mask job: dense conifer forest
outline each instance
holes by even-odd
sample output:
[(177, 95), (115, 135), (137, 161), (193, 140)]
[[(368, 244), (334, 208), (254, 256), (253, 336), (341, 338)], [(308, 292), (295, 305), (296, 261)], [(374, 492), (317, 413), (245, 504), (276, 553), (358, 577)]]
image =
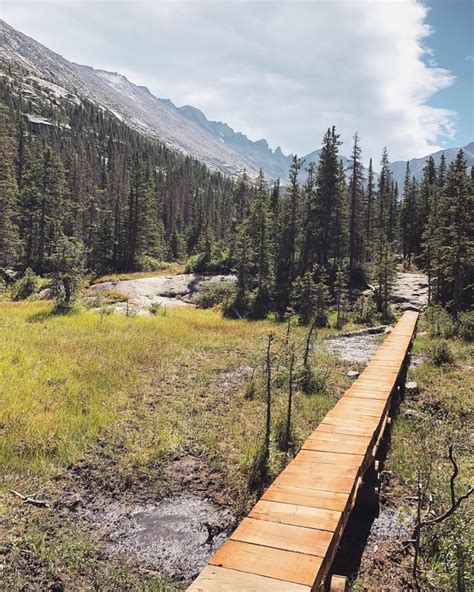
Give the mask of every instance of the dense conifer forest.
[(87, 102), (50, 107), (42, 123), (28, 116), (34, 107), (14, 92), (14, 83), (1, 83), (0, 140), (0, 268), (23, 274), (28, 268), (41, 275), (52, 275), (73, 259), (75, 272), (98, 274), (117, 271), (152, 270), (162, 261), (186, 261), (188, 270), (200, 273), (237, 273), (237, 288), (227, 308), (228, 314), (262, 317), (270, 311), (283, 315), (290, 305), (303, 323), (309, 320), (312, 311), (323, 311), (328, 300), (342, 307), (349, 289), (374, 284), (378, 310), (386, 315), (398, 255), (407, 268), (415, 264), (428, 273), (430, 301), (444, 305), (455, 315), (472, 301), (474, 208), (474, 171), (468, 171), (462, 150), (448, 167), (443, 159), (438, 169), (430, 156), (420, 183), (413, 178), (407, 165), (405, 187), (397, 187), (391, 176), (387, 149), (381, 157), (379, 174), (375, 174), (371, 159), (367, 179), (363, 173), (361, 145), (356, 133), (347, 170), (339, 160), (340, 139), (334, 127), (325, 134), (318, 163), (307, 163), (295, 156), (287, 180), (268, 182), (262, 173), (254, 181), (243, 171), (238, 180), (228, 178), (137, 133), (106, 112)]

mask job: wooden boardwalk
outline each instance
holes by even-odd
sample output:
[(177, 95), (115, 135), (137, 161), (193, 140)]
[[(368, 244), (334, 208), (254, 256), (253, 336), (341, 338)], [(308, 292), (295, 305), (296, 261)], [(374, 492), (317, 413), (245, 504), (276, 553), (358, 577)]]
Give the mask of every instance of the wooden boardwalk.
[(366, 368), (304, 443), (301, 450), (276, 479), (230, 537), (218, 550), (188, 590), (194, 592), (230, 592), (234, 591), (259, 592), (318, 592), (325, 582), (365, 473), (373, 465), (389, 415), (392, 397), (404, 383), (407, 359), (419, 313), (409, 311), (404, 314)]

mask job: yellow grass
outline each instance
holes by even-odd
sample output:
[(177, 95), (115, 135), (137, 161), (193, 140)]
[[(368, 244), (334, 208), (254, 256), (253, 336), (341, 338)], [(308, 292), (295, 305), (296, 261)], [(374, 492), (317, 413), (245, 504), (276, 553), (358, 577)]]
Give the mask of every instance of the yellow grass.
[[(224, 320), (218, 311), (178, 309), (153, 317), (128, 317), (118, 314), (102, 317), (96, 312), (82, 311), (64, 316), (51, 314), (51, 304), (43, 302), (0, 303), (0, 382), (1, 473), (4, 477), (3, 488), (9, 488), (28, 477), (45, 476), (75, 459), (103, 433), (108, 441), (119, 437), (124, 451), (120, 461), (124, 474), (146, 471), (149, 464), (159, 462), (166, 454), (190, 448), (208, 455), (213, 462), (226, 466), (231, 474), (237, 474), (242, 459), (263, 425), (264, 403), (263, 391), (252, 402), (244, 399), (239, 368), (261, 364), (267, 335), (271, 330), (284, 335), (285, 327), (268, 321), (257, 322)], [(301, 433), (307, 433), (334, 401), (331, 396), (301, 396), (295, 403), (295, 416)], [(286, 389), (284, 385), (275, 394), (275, 416), (286, 405)], [(304, 330), (297, 329), (301, 338)]]

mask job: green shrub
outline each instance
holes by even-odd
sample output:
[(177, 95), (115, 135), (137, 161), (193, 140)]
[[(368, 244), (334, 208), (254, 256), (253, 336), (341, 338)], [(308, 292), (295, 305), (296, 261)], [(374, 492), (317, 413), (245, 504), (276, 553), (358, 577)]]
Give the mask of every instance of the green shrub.
[(241, 318), (246, 315), (253, 305), (253, 294), (248, 292), (244, 293), (236, 289), (235, 296), (222, 303), (222, 311), (224, 316), (228, 318)]
[(460, 314), (458, 318), (458, 326), (457, 331), (459, 336), (463, 339), (467, 341), (474, 341), (474, 311), (467, 311)]
[(325, 394), (327, 389), (327, 383), (328, 373), (316, 372), (312, 368), (303, 366), (297, 374), (295, 379), (301, 390), (306, 394)]
[(185, 268), (185, 273), (222, 274), (230, 273), (230, 263), (226, 250), (219, 256), (214, 256), (210, 258), (207, 253), (199, 253), (190, 257), (187, 262)]
[(40, 278), (33, 272), (31, 268), (27, 268), (23, 276), (14, 284), (12, 292), (12, 297), (14, 301), (23, 300), (31, 296), (36, 293), (39, 287)]
[(277, 418), (275, 423), (274, 430), (274, 436), (275, 442), (277, 449), (282, 452), (286, 452), (295, 445), (296, 438), (293, 421), (290, 422), (290, 429), (288, 434), (287, 423), (287, 413), (281, 413)]
[(234, 300), (236, 295), (236, 288), (235, 283), (228, 281), (214, 281), (216, 282), (211, 282), (206, 285), (200, 290), (195, 299), (196, 305), (201, 308), (210, 308), (221, 304), (225, 307), (229, 302)]
[(149, 311), (151, 315), (156, 316), (157, 316), (161, 309), (161, 304), (159, 303), (152, 303), (148, 308)]
[(426, 312), (425, 318), (427, 325), (427, 332), (432, 337), (450, 338), (456, 333), (456, 325), (452, 316), (442, 307), (438, 305), (433, 305), (428, 308)]
[(351, 316), (353, 321), (358, 324), (369, 324), (375, 321), (378, 315), (377, 312), (376, 304), (373, 297), (370, 295), (361, 294), (363, 295), (359, 296), (352, 306), (352, 312)]
[(251, 445), (247, 448), (243, 462), (244, 470), (247, 475), (249, 489), (252, 491), (261, 489), (267, 481), (269, 476), (269, 470), (268, 461), (265, 450), (265, 441), (263, 436), (259, 436), (255, 445)]
[(243, 395), (246, 400), (253, 400), (255, 397), (257, 390), (257, 386), (256, 382), (254, 378), (253, 378), (244, 384)]
[(452, 351), (448, 343), (444, 341), (439, 341), (434, 343), (431, 347), (429, 352), (432, 363), (436, 366), (440, 366), (446, 364), (451, 364), (454, 360), (454, 356)]
[(159, 271), (167, 268), (167, 263), (166, 263), (155, 258), (147, 255), (141, 255), (137, 260), (135, 265), (136, 271), (147, 272)]

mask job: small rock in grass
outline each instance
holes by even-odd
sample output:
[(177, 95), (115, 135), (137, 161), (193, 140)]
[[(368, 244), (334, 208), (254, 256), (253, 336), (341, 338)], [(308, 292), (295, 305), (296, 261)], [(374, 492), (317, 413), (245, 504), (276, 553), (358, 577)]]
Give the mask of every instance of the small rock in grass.
[(418, 385), (416, 382), (412, 381), (405, 383), (405, 390), (413, 394), (418, 392)]
[(347, 376), (351, 378), (357, 378), (359, 375), (360, 374), (359, 371), (351, 370), (347, 372)]
[(414, 409), (408, 408), (403, 411), (403, 416), (408, 419), (420, 420), (425, 419), (425, 415), (422, 413)]

